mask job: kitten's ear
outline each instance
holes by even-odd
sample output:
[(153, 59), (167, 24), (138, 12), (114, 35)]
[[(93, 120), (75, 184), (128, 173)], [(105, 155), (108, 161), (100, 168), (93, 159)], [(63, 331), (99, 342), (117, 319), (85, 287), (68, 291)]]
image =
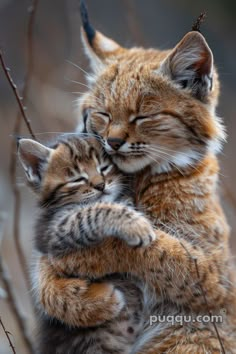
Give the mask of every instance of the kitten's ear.
[(161, 66), (161, 71), (169, 76), (174, 81), (181, 85), (182, 88), (189, 88), (194, 96), (199, 99), (204, 101), (209, 92), (212, 90), (213, 68), (213, 55), (205, 39), (200, 33), (194, 31), (186, 34), (176, 47), (173, 50)]
[(18, 155), (21, 163), (23, 167), (29, 183), (32, 188), (36, 191), (40, 188), (42, 178), (42, 174), (48, 162), (50, 156), (53, 150), (31, 139), (25, 139), (23, 138), (18, 141)]
[(91, 64), (92, 70), (96, 73), (103, 69), (106, 64), (106, 62), (113, 59), (122, 52), (126, 50), (121, 46), (111, 39), (105, 36), (101, 33), (93, 28), (89, 20), (87, 8), (84, 0), (80, 0), (80, 11), (82, 23), (82, 40), (84, 45), (85, 51), (89, 59)]

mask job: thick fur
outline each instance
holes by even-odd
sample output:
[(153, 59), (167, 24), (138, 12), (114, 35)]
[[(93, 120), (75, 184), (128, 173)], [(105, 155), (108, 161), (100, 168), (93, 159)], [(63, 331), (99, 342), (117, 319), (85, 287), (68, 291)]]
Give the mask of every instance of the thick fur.
[[(177, 307), (182, 315), (189, 313), (195, 314), (219, 313), (223, 307), (227, 314), (223, 324), (216, 324), (226, 353), (235, 353), (235, 308), (236, 304), (234, 279), (228, 242), (229, 229), (220, 205), (217, 191), (218, 175), (218, 164), (216, 156), (224, 139), (224, 130), (215, 112), (219, 91), (219, 84), (216, 71), (213, 65), (213, 56), (203, 36), (195, 32), (189, 32), (174, 49), (169, 51), (147, 50), (141, 48), (125, 49), (111, 42), (98, 32), (91, 39), (86, 38), (86, 28), (82, 37), (94, 72), (90, 80), (91, 90), (80, 99), (80, 121), (78, 129), (84, 129), (99, 135), (105, 149), (119, 168), (125, 172), (135, 173), (134, 184), (137, 205), (146, 211), (157, 227), (156, 233), (157, 239), (148, 248), (134, 249), (117, 239), (107, 239), (95, 249), (82, 249), (74, 253), (74, 258), (65, 256), (52, 265), (56, 271), (61, 264), (65, 273), (100, 277), (112, 272), (128, 272), (137, 276), (156, 290), (157, 313), (160, 313), (160, 306), (165, 303), (165, 312), (174, 314)], [(159, 323), (151, 327), (147, 322), (146, 330), (140, 336), (133, 351), (140, 354), (168, 353), (222, 353), (222, 347), (212, 324), (203, 322), (197, 326), (193, 322), (182, 326)]]
[[(108, 239), (94, 248), (81, 249), (68, 256), (54, 258), (51, 266), (56, 274), (59, 268), (64, 274), (84, 276), (101, 277), (107, 274), (128, 272), (140, 278), (151, 288), (155, 288), (155, 299), (157, 306), (151, 314), (166, 313), (174, 315), (178, 309), (180, 314), (208, 314), (209, 310), (218, 315), (223, 307), (227, 314), (222, 324), (216, 324), (226, 353), (235, 353), (235, 312), (236, 302), (234, 279), (228, 242), (229, 229), (220, 205), (217, 191), (218, 175), (218, 163), (215, 155), (219, 151), (225, 135), (220, 120), (215, 114), (215, 108), (218, 100), (219, 84), (216, 71), (213, 65), (213, 56), (203, 36), (195, 32), (189, 32), (173, 50), (163, 51), (139, 48), (125, 49), (96, 31), (92, 38), (88, 37), (84, 27), (83, 40), (93, 71), (89, 81), (92, 89), (80, 99), (80, 122), (78, 128), (92, 132), (99, 136), (106, 151), (122, 171), (134, 174), (134, 185), (137, 205), (146, 211), (156, 226), (156, 240), (147, 248), (132, 248), (119, 239)], [(182, 326), (159, 322), (154, 326), (149, 326), (147, 317), (145, 330), (139, 337), (133, 349), (134, 353), (144, 354), (169, 353), (222, 353), (222, 347), (212, 324), (203, 322), (197, 325), (193, 322)]]
[[(124, 275), (114, 276), (94, 281), (93, 277), (89, 278), (77, 279), (75, 275), (71, 273), (69, 277), (62, 271), (63, 266), (56, 271), (50, 265), (59, 257), (81, 248), (95, 246), (105, 238), (112, 236), (120, 238), (132, 247), (146, 246), (155, 239), (155, 234), (151, 224), (143, 215), (132, 207), (132, 198), (126, 195), (124, 177), (111, 162), (102, 149), (98, 141), (93, 138), (85, 138), (72, 134), (60, 138), (50, 148), (29, 139), (22, 139), (19, 143), (19, 156), (27, 175), (29, 184), (38, 196), (39, 208), (39, 215), (36, 225), (34, 264), (33, 278), (36, 302), (42, 318), (40, 330), (39, 350), (41, 354), (66, 353), (129, 353), (138, 335), (143, 327), (143, 321), (144, 291), (140, 289), (140, 282)], [(88, 327), (85, 329), (73, 329), (73, 326)], [(63, 318), (62, 323), (55, 320)]]

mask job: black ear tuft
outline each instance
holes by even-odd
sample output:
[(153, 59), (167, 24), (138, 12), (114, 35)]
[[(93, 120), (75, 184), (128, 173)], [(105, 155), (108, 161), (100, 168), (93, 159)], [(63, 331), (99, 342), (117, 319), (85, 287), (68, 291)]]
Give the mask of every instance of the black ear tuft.
[(206, 16), (207, 16), (206, 11), (203, 11), (199, 16), (192, 26), (192, 31), (196, 31), (201, 33), (200, 29), (201, 25), (205, 20)]
[(88, 11), (87, 8), (86, 4), (84, 0), (80, 0), (80, 12), (83, 28), (86, 34), (88, 42), (92, 47), (92, 43), (96, 33), (95, 29), (92, 26), (89, 21)]

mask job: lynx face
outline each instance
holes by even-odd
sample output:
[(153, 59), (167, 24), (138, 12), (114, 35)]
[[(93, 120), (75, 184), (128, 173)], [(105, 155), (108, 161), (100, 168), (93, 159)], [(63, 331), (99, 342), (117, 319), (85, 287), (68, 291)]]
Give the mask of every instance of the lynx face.
[(59, 206), (70, 203), (82, 203), (87, 204), (98, 201), (114, 201), (122, 191), (122, 177), (117, 170), (108, 157), (104, 154), (98, 141), (93, 138), (84, 138), (74, 135), (70, 135), (59, 138), (57, 142), (49, 148), (30, 139), (20, 139), (18, 153), (28, 179), (29, 184), (38, 195), (42, 206), (54, 205)]
[(86, 129), (99, 135), (106, 152), (111, 155), (113, 160), (119, 168), (127, 172), (134, 172), (143, 168), (148, 165), (154, 165), (162, 172), (170, 171), (173, 167), (184, 168), (199, 160), (209, 151), (217, 152), (220, 148), (221, 142), (224, 138), (224, 132), (214, 112), (217, 101), (219, 86), (216, 73), (213, 66), (213, 56), (203, 36), (197, 32), (189, 32), (173, 50), (161, 51), (151, 49), (147, 50), (140, 48), (124, 49), (112, 40), (104, 36), (100, 32), (92, 30), (87, 17), (84, 23), (83, 39), (94, 73), (90, 79), (91, 90), (82, 97), (80, 102), (81, 118), (78, 129), (84, 129), (83, 123), (86, 122)]

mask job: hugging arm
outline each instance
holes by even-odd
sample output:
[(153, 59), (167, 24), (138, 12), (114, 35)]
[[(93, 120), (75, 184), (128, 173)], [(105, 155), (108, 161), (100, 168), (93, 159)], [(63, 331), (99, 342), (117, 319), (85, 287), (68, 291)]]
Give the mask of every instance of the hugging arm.
[(124, 242), (114, 239), (108, 239), (94, 248), (83, 249), (68, 256), (53, 260), (53, 266), (56, 267), (58, 263), (63, 263), (63, 270), (69, 275), (73, 270), (78, 276), (83, 275), (93, 276), (98, 278), (110, 273), (121, 273), (128, 272), (142, 279), (151, 286), (154, 287), (159, 297), (164, 293), (166, 298), (168, 298), (175, 303), (188, 306), (197, 311), (204, 310), (206, 303), (203, 291), (205, 292), (210, 308), (217, 308), (224, 300), (227, 293), (227, 288), (224, 283), (220, 269), (225, 267), (222, 260), (226, 258), (224, 248), (220, 248), (210, 252), (205, 252), (202, 248), (194, 246), (189, 242), (185, 240), (180, 240), (160, 230), (156, 230), (157, 239), (148, 247), (144, 248), (130, 248)]
[[(53, 221), (42, 234), (38, 248), (39, 251), (47, 253), (45, 256), (41, 256), (37, 273), (39, 280), (37, 283), (37, 301), (42, 305), (44, 310), (49, 316), (54, 317), (61, 321), (73, 326), (80, 326), (85, 327), (98, 325), (116, 317), (125, 305), (125, 299), (122, 292), (113, 285), (112, 282), (91, 282), (85, 273), (85, 278), (75, 278), (76, 274), (73, 270), (74, 266), (73, 264), (74, 260), (73, 255), (69, 252), (82, 249), (90, 249), (87, 246), (97, 245), (90, 248), (95, 250), (100, 242), (111, 235), (123, 239), (129, 246), (143, 246), (148, 244), (155, 238), (155, 233), (150, 222), (138, 212), (127, 206), (120, 204), (111, 204), (99, 203), (88, 207), (78, 208), (75, 210), (68, 210), (66, 214), (56, 216)], [(66, 251), (66, 259), (70, 264), (70, 274), (66, 274), (63, 269), (64, 265), (59, 261), (54, 267), (58, 255), (64, 255)], [(87, 262), (91, 265), (94, 261), (85, 259), (82, 262)], [(95, 277), (95, 271), (90, 273), (91, 278)]]
[(155, 237), (155, 233), (150, 222), (140, 213), (128, 206), (122, 204), (96, 203), (94, 205), (68, 210), (62, 214), (55, 215), (49, 225), (41, 225), (38, 232), (38, 236), (36, 240), (38, 250), (45, 254), (53, 255), (62, 255), (67, 252), (71, 252), (81, 248), (96, 245), (107, 237), (113, 236), (122, 239), (130, 246), (145, 246), (152, 242)]

